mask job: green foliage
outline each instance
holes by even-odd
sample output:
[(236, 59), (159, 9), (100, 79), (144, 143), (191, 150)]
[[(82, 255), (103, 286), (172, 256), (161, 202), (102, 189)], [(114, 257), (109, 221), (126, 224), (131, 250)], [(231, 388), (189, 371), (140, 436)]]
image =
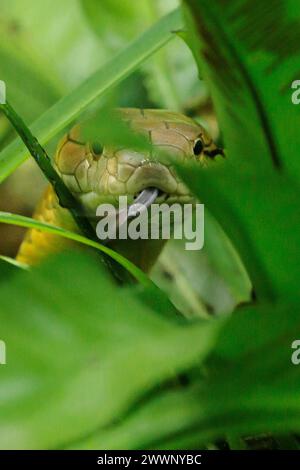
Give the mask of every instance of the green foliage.
[[(258, 300), (257, 305), (233, 317), (231, 324), (235, 324), (236, 329), (224, 331), (221, 363), (226, 359), (228, 369), (222, 373), (217, 362), (216, 373), (207, 389), (215, 413), (221, 405), (224, 418), (217, 417), (219, 431), (241, 435), (260, 431), (299, 430), (299, 383), (297, 370), (290, 360), (291, 344), (298, 332), (299, 292), (298, 288), (300, 259), (298, 251), (300, 219), (297, 208), (299, 199), (298, 166), (298, 133), (294, 130), (300, 126), (300, 118), (290, 99), (290, 81), (298, 67), (298, 60), (294, 55), (299, 45), (299, 31), (292, 28), (300, 18), (295, 2), (260, 2), (259, 7), (252, 2), (218, 0), (214, 2), (186, 0), (186, 17), (191, 29), (190, 41), (200, 70), (210, 86), (228, 154), (226, 165), (203, 172), (196, 168), (180, 170), (185, 180), (217, 218), (239, 251), (251, 277)], [(273, 34), (269, 30), (270, 20), (278, 25)], [(229, 420), (223, 428), (226, 414)], [(284, 42), (287, 37), (290, 50)], [(214, 355), (219, 356), (217, 347)], [(264, 41), (266, 31), (270, 32)], [(205, 409), (211, 407), (205, 402)]]

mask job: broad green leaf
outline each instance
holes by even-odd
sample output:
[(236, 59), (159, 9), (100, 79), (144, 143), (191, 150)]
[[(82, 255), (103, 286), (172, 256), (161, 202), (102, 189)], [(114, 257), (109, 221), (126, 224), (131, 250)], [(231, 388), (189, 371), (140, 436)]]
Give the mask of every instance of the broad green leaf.
[[(80, 4), (83, 11), (92, 28), (99, 37), (107, 43), (112, 50), (125, 41), (132, 39), (136, 33), (140, 33), (143, 28), (149, 26), (149, 1), (139, 2), (134, 4), (129, 0), (123, 0), (122, 4), (117, 0), (86, 0), (81, 0)], [(116, 21), (121, 16), (123, 20), (122, 22)]]
[[(172, 38), (172, 31), (178, 29), (181, 24), (180, 10), (176, 10), (159, 20), (156, 24), (134, 41), (114, 58), (103, 66), (73, 91), (59, 101), (34, 123), (31, 128), (33, 134), (37, 137), (41, 144), (44, 144), (76, 118), (86, 108), (97, 98), (98, 98), (135, 70), (142, 63), (157, 50)], [(0, 181), (6, 177), (20, 164), (25, 160), (28, 155), (26, 150), (21, 141), (18, 139), (0, 153)]]
[(300, 116), (298, 108), (291, 101), (292, 92), (291, 87), (292, 81), (297, 78), (300, 66), (300, 13), (298, 0), (262, 0), (255, 2), (248, 0), (184, 0), (191, 42), (199, 68), (211, 91), (229, 155), (236, 165), (254, 167), (258, 172), (273, 165), (277, 170), (282, 169), (299, 176), (300, 170), (300, 161), (298, 157), (298, 151), (300, 144)]
[[(166, 294), (155, 285), (148, 276), (130, 261), (118, 253), (106, 246), (96, 242), (81, 235), (40, 221), (23, 216), (2, 212), (0, 210), (0, 223), (10, 224), (28, 228), (33, 228), (69, 239), (104, 253), (123, 267), (132, 275), (135, 280), (139, 282), (143, 289), (137, 288), (137, 295), (142, 302), (159, 312), (164, 316), (176, 318), (178, 322), (183, 323), (183, 318), (181, 314), (170, 301)], [(5, 257), (1, 257), (5, 263), (5, 269), (8, 270), (7, 264), (18, 266), (20, 268), (28, 269), (28, 265), (23, 265), (15, 260)]]
[[(125, 414), (150, 392), (155, 393), (155, 388), (175, 379), (176, 375), (202, 362), (214, 346), (222, 321), (180, 326), (175, 322), (163, 318), (138, 300), (132, 289), (118, 287), (109, 279), (101, 266), (91, 258), (73, 253), (53, 260), (29, 272), (18, 272), (11, 281), (0, 285), (1, 307), (1, 324), (0, 335), (7, 345), (7, 366), (1, 366), (0, 397), (1, 416), (0, 425), (0, 444), (2, 449), (17, 448), (53, 448), (70, 446), (95, 430), (105, 429)], [(157, 431), (153, 430), (153, 439)]]
[(137, 151), (142, 151), (149, 152), (151, 148), (149, 141), (146, 136), (135, 133), (127, 122), (122, 120), (116, 109), (111, 107), (105, 106), (91, 116), (86, 118), (81, 124), (81, 128), (80, 139), (85, 142), (89, 141), (91, 142), (96, 141), (100, 142), (102, 146), (111, 145), (133, 149)]
[(292, 342), (298, 338), (299, 327), (298, 302), (282, 303), (264, 305), (260, 307), (248, 307), (240, 311), (239, 315), (232, 316), (224, 328), (214, 351), (215, 361), (211, 361), (211, 377), (202, 388), (200, 392), (199, 398), (206, 415), (202, 427), (204, 440), (217, 433), (224, 436), (228, 434), (237, 435), (252, 435), (256, 433), (274, 432), (285, 433), (300, 430), (300, 404), (299, 400), (300, 380), (298, 367), (292, 363)]
[(78, 448), (110, 449), (127, 448), (132, 449), (159, 448), (163, 449), (202, 448), (207, 443), (230, 436), (251, 436), (256, 433), (277, 433), (298, 432), (300, 428), (300, 404), (299, 400), (300, 380), (298, 367), (291, 362), (292, 349), (291, 344), (297, 337), (300, 326), (297, 304), (283, 305), (265, 305), (260, 308), (250, 307), (231, 317), (225, 324), (219, 335), (214, 349), (205, 365), (205, 377), (199, 374), (198, 380), (184, 388), (165, 391), (145, 402), (143, 407), (134, 408), (121, 420), (108, 429), (98, 431), (72, 446)]
[[(164, 449), (170, 449), (169, 445), (164, 444), (165, 440), (172, 439), (172, 436), (181, 433), (187, 438), (187, 434), (186, 429), (193, 426), (199, 417), (200, 410), (197, 395), (198, 387), (194, 385), (190, 387), (175, 389), (161, 392), (150, 398), (144, 402), (143, 406), (136, 409), (132, 409), (125, 418), (111, 427), (95, 433), (85, 439), (74, 444), (71, 448), (76, 449), (143, 449), (160, 447)], [(186, 444), (181, 447), (177, 447), (177, 449), (187, 449)], [(201, 441), (192, 440), (199, 445)]]
[(2, 212), (0, 210), (0, 222), (3, 223), (15, 225), (28, 228), (37, 229), (72, 240), (98, 250), (106, 254), (116, 261), (133, 275), (134, 278), (138, 280), (145, 286), (151, 287), (151, 282), (145, 274), (131, 262), (113, 250), (105, 246), (79, 234), (53, 225), (20, 215)]

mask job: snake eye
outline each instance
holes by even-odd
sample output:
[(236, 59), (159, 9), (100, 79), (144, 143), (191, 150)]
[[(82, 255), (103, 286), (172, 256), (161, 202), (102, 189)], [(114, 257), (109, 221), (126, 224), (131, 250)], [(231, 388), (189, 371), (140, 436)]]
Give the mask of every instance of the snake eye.
[(204, 146), (202, 141), (201, 139), (197, 139), (194, 145), (193, 151), (196, 156), (200, 155), (203, 150)]
[(94, 156), (99, 157), (102, 153), (103, 151), (103, 147), (100, 142), (96, 141), (93, 141), (91, 145), (91, 149), (93, 153)]

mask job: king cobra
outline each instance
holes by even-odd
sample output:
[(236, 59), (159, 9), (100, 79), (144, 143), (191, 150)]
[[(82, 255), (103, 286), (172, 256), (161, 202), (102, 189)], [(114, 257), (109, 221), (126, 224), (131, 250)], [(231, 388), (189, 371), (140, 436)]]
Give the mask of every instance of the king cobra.
[[(151, 145), (151, 151), (141, 152), (116, 146), (101, 146), (99, 142), (84, 141), (82, 126), (77, 124), (59, 142), (55, 156), (55, 167), (68, 188), (81, 204), (86, 217), (94, 220), (97, 206), (102, 203), (110, 203), (116, 205), (120, 196), (127, 196), (128, 204), (133, 204), (135, 200), (142, 200), (147, 208), (152, 202), (169, 204), (178, 203), (183, 204), (194, 200), (193, 196), (176, 174), (172, 164), (160, 159), (161, 150), (181, 161), (194, 160), (205, 166), (210, 159), (223, 152), (214, 143), (203, 127), (191, 119), (181, 114), (164, 110), (126, 108), (116, 110), (122, 120), (128, 123), (134, 132), (146, 135)], [(23, 263), (31, 265), (39, 263), (45, 257), (68, 248), (76, 243), (64, 238), (35, 229), (29, 229), (26, 234), (16, 259)], [(149, 271), (161, 251), (164, 240), (127, 240), (113, 240), (110, 246), (145, 271)], [(78, 233), (77, 226), (70, 212), (66, 209), (60, 206), (58, 198), (51, 184), (46, 190), (34, 214), (34, 218)]]

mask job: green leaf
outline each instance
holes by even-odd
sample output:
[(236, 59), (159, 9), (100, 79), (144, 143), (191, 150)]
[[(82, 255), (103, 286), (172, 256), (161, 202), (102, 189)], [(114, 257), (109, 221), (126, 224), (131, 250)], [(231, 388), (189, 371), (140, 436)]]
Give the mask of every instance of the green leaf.
[(205, 365), (205, 377), (196, 370), (194, 374), (194, 382), (184, 388), (163, 391), (155, 396), (150, 396), (142, 407), (134, 408), (131, 412), (108, 429), (98, 431), (75, 444), (73, 448), (113, 449), (124, 448), (134, 449), (157, 448), (165, 449), (202, 448), (204, 444), (231, 435), (231, 440), (236, 436), (250, 436), (256, 433), (276, 432), (281, 433), (293, 432), (297, 433), (300, 429), (300, 404), (299, 400), (300, 380), (298, 367), (291, 363), (292, 344), (300, 328), (300, 323), (297, 304), (268, 305), (244, 308), (238, 315), (232, 316), (224, 325), (219, 335), (215, 346)]
[[(81, 9), (79, 2), (71, 0), (64, 0), (64, 8), (68, 15), (61, 15), (61, 0), (45, 0), (41, 3), (37, 3), (36, 0), (26, 0), (26, 12), (23, 5), (20, 1), (1, 0), (1, 15), (3, 19), (3, 42), (8, 43), (13, 43), (21, 54), (23, 54), (23, 59), (28, 61), (28, 67), (37, 64), (43, 71), (48, 80), (59, 79), (61, 92), (68, 92), (76, 86), (96, 70), (98, 64), (111, 57), (107, 52), (105, 44), (101, 43), (90, 30)], [(28, 97), (23, 107), (30, 109), (31, 99), (29, 102)], [(41, 18), (45, 19), (41, 29)], [(17, 77), (21, 84), (22, 77)], [(81, 60), (76, 60), (79, 56)]]
[[(247, 0), (216, 0), (216, 2), (185, 0), (189, 37), (199, 68), (207, 80), (218, 115), (228, 154), (228, 159), (220, 170), (192, 175), (191, 171), (185, 172), (186, 181), (212, 212), (230, 237), (245, 263), (258, 296), (274, 300), (279, 296), (296, 293), (300, 266), (298, 248), (300, 219), (298, 208), (299, 189), (293, 178), (298, 174), (299, 159), (298, 155), (300, 118), (290, 100), (287, 78), (292, 76), (300, 62), (294, 57), (297, 33), (288, 36), (292, 49), (286, 49), (282, 36), (299, 16), (292, 7), (296, 4), (291, 0), (284, 4), (279, 0), (274, 3), (274, 8), (270, 8), (270, 2), (262, 1), (258, 9), (254, 3)], [(270, 21), (281, 25), (269, 32)], [(267, 40), (263, 41), (263, 33), (268, 31)], [(273, 112), (275, 108), (281, 110), (280, 114)]]
[[(103, 66), (84, 82), (68, 95), (61, 99), (32, 125), (31, 130), (38, 140), (43, 145), (70, 123), (97, 98), (101, 96), (130, 74), (150, 56), (172, 38), (172, 31), (178, 29), (181, 24), (180, 10), (177, 9), (157, 22), (156, 24), (134, 41), (120, 53), (109, 62)], [(4, 179), (22, 163), (27, 157), (27, 151), (21, 141), (18, 139), (0, 153), (0, 182)]]
[(227, 434), (238, 435), (251, 435), (255, 433), (275, 432), (284, 433), (300, 430), (300, 405), (299, 401), (300, 379), (298, 367), (291, 362), (292, 351), (291, 344), (297, 338), (300, 326), (298, 311), (299, 302), (292, 300), (288, 302), (244, 308), (238, 315), (232, 316), (223, 329), (213, 354), (214, 360), (210, 360), (211, 371), (209, 379), (200, 391), (199, 399), (206, 414), (202, 427), (204, 439), (211, 438), (217, 432), (219, 436)]
[[(70, 446), (96, 430), (104, 429), (125, 414), (149, 393), (155, 393), (155, 388), (176, 378), (177, 374), (201, 363), (213, 347), (222, 322), (209, 322), (178, 326), (175, 320), (165, 319), (147, 307), (137, 299), (132, 289), (118, 287), (109, 279), (101, 266), (91, 258), (73, 253), (53, 260), (29, 272), (18, 272), (10, 282), (0, 284), (1, 310), (1, 339), (5, 341), (7, 349), (7, 365), (1, 368), (0, 399), (1, 412), (0, 431), (0, 448), (53, 448)], [(156, 433), (154, 428), (153, 439)]]
[[(177, 39), (158, 52), (155, 56), (150, 58), (142, 69), (147, 90), (152, 102), (162, 108), (182, 111), (189, 101), (199, 97), (199, 87), (196, 68), (191, 56), (190, 52), (182, 42)], [(178, 0), (173, 0), (166, 2), (160, 2), (149, 0), (134, 3), (130, 0), (123, 0), (121, 6), (119, 0), (101, 0), (101, 9), (98, 0), (81, 0), (81, 6), (93, 30), (108, 47), (112, 51), (132, 38), (133, 34), (147, 28), (158, 20), (162, 15), (178, 5)], [(118, 20), (122, 14), (123, 22)]]
[(52, 67), (47, 63), (41, 63), (36, 53), (32, 50), (27, 36), (21, 34), (21, 38), (11, 26), (6, 16), (0, 26), (0, 60), (1, 66), (0, 79), (6, 83), (7, 87), (6, 93), (8, 100), (12, 102), (16, 107), (23, 110), (24, 118), (30, 121), (35, 119), (61, 97), (63, 87), (58, 81)]
[[(114, 48), (118, 42), (121, 43), (133, 37), (136, 31), (140, 32), (143, 26), (148, 26), (149, 8), (148, 0), (134, 4), (129, 0), (123, 0), (121, 6), (119, 0), (101, 0), (101, 6), (98, 0), (81, 0), (80, 3), (82, 9), (90, 25), (97, 35), (103, 40), (112, 48)], [(123, 21), (121, 22), (117, 20), (122, 16)]]
[(113, 145), (133, 149), (137, 151), (150, 151), (151, 146), (146, 136), (132, 132), (132, 129), (128, 123), (122, 119), (115, 108), (105, 106), (91, 116), (84, 120), (81, 124), (81, 130), (80, 137), (84, 142), (88, 141), (92, 142), (94, 141), (99, 142), (102, 146), (107, 145)]
[(292, 82), (297, 76), (300, 66), (300, 13), (298, 0), (261, 0), (258, 4), (250, 0), (184, 0), (187, 21), (193, 50), (200, 70), (210, 88), (228, 152), (230, 157), (237, 165), (248, 166), (260, 171), (266, 170), (273, 166), (278, 169), (285, 169), (291, 174), (300, 175), (300, 161), (298, 157), (298, 151), (300, 144), (300, 117), (297, 106), (293, 105), (291, 99), (292, 92), (291, 87)]

